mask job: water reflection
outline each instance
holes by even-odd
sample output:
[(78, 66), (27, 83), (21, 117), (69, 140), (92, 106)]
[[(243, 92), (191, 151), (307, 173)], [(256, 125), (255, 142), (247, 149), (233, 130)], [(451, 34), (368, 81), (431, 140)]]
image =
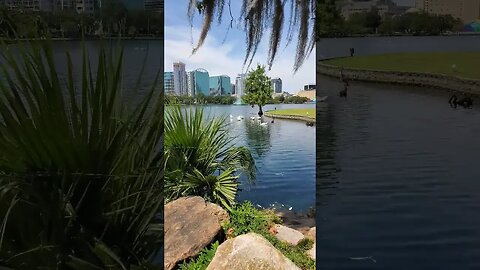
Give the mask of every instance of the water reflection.
[[(259, 120), (255, 119), (256, 120), (245, 119), (244, 123), (245, 127), (246, 137), (246, 143), (256, 157), (262, 157), (268, 152), (271, 147), (271, 142), (270, 138), (271, 138), (270, 128), (268, 124), (265, 126), (260, 124)], [(265, 116), (263, 121), (266, 120)]]
[(480, 111), (477, 107), (468, 110), (460, 109), (452, 110), (448, 104), (449, 93), (432, 89), (355, 82), (351, 84), (348, 100), (341, 99), (337, 94), (338, 79), (319, 77), (321, 96), (328, 95), (330, 99), (324, 104), (318, 104), (317, 149), (317, 217), (321, 228), (317, 245), (322, 251), (316, 261), (326, 269), (479, 269), (480, 263), (480, 235), (478, 213), (480, 209), (480, 175), (477, 159), (480, 148), (478, 142)]

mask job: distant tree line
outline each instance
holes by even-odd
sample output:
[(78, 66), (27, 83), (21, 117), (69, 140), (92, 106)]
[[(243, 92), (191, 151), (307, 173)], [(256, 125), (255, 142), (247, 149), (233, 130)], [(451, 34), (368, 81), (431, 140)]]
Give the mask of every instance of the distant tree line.
[[(205, 104), (212, 104), (231, 105), (236, 102), (236, 97), (230, 96), (207, 96), (202, 94), (198, 94), (194, 97), (188, 96), (181, 96), (165, 95), (165, 104), (180, 104), (184, 105)], [(309, 99), (305, 97), (293, 96), (279, 96), (274, 98), (270, 98), (267, 102), (267, 104), (301, 104), (305, 103), (309, 101)]]
[(180, 104), (184, 105), (205, 104), (215, 104), (232, 105), (236, 100), (236, 98), (231, 96), (207, 96), (203, 94), (198, 94), (194, 97), (190, 96), (181, 96), (165, 95), (165, 103), (168, 104)]
[(82, 36), (82, 32), (86, 37), (105, 36), (122, 36), (126, 37), (147, 36), (160, 37), (163, 32), (163, 14), (155, 11), (135, 10), (128, 10), (121, 0), (107, 0), (103, 2), (102, 8), (97, 8), (93, 14), (78, 13), (74, 10), (58, 10), (50, 12), (42, 11), (34, 11), (26, 9), (17, 9), (9, 10), (0, 4), (0, 37), (7, 38), (12, 38), (16, 35), (22, 38), (35, 37), (43, 37), (47, 35), (56, 38), (78, 38)]
[(413, 35), (437, 35), (448, 32), (459, 32), (463, 27), (463, 22), (459, 19), (457, 19), (450, 15), (433, 15), (425, 13), (407, 13), (395, 16), (387, 16), (382, 18), (377, 9), (373, 8), (370, 12), (358, 13), (351, 15), (347, 20), (341, 15), (335, 3), (335, 0), (326, 0), (317, 5), (317, 10), (316, 19), (320, 21), (316, 30), (317, 38), (328, 37), (336, 37), (373, 34), (388, 35), (402, 34)]
[(303, 104), (309, 101), (309, 99), (305, 97), (295, 96), (280, 96), (273, 98), (271, 102), (269, 103), (278, 104)]

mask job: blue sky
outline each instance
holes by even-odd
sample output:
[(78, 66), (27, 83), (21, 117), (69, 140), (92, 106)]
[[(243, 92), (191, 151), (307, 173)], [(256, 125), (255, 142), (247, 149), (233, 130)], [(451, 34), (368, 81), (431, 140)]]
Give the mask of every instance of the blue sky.
[[(197, 11), (192, 30), (187, 14), (188, 0), (165, 0), (165, 59), (164, 63), (165, 71), (172, 71), (174, 61), (184, 61), (187, 70), (193, 70), (197, 68), (204, 68), (209, 71), (210, 75), (220, 75), (225, 74), (231, 77), (233, 84), (237, 74), (242, 72), (243, 62), (246, 49), (245, 35), (241, 24), (239, 25), (238, 17), (240, 13), (240, 1), (232, 0), (232, 13), (235, 19), (233, 28), (227, 33), (227, 29), (230, 22), (230, 16), (226, 5), (223, 20), (221, 26), (215, 21), (203, 46), (192, 56), (192, 49), (196, 44), (202, 23)], [(298, 92), (306, 84), (315, 82), (315, 49), (302, 67), (293, 75), (293, 70), (296, 48), (296, 38), (286, 47), (286, 41), (283, 40), (272, 68), (267, 75), (271, 77), (280, 77), (283, 82), (283, 90), (292, 93)], [(269, 33), (268, 29), (252, 63), (252, 67), (258, 64), (267, 64)], [(286, 24), (284, 35), (289, 28)], [(286, 19), (290, 15), (286, 14)]]

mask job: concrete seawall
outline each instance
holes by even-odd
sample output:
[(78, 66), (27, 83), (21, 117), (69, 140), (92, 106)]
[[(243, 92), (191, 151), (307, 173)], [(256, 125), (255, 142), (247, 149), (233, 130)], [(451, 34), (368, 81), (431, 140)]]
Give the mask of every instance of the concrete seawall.
[[(469, 79), (449, 76), (437, 74), (425, 73), (405, 72), (385, 71), (365, 69), (365, 70), (360, 69), (344, 68), (343, 70), (343, 74), (346, 79), (353, 80), (373, 82), (401, 84), (406, 85), (410, 85), (448, 90), (458, 91), (468, 93), (473, 95), (480, 96), (480, 80)], [(317, 73), (328, 76), (340, 78), (340, 67), (325, 63), (326, 60), (317, 61)]]

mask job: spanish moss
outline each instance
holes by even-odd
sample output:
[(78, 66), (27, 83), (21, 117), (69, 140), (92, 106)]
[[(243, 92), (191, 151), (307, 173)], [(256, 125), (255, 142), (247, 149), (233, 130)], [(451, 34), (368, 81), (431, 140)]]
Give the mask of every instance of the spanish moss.
[[(314, 31), (309, 31), (313, 24), (309, 21), (314, 17), (316, 4), (315, 0), (242, 0), (242, 7), (240, 13), (239, 20), (243, 21), (243, 27), (246, 37), (246, 51), (243, 65), (248, 69), (252, 62), (266, 29), (271, 29), (270, 33), (269, 50), (267, 62), (270, 70), (277, 55), (281, 40), (283, 29), (285, 22), (285, 15), (287, 11), (290, 13), (288, 24), (288, 30), (286, 36), (286, 47), (293, 39), (294, 32), (298, 31), (298, 39), (296, 49), (296, 55), (293, 70), (296, 72), (302, 65), (307, 57), (313, 49), (315, 44)], [(203, 19), (202, 26), (199, 38), (196, 45), (193, 50), (193, 54), (202, 46), (211, 27), (213, 19), (217, 18), (220, 25), (225, 6), (225, 0), (189, 0), (188, 14), (192, 26), (196, 8)], [(228, 8), (230, 13), (230, 1), (228, 1)]]

